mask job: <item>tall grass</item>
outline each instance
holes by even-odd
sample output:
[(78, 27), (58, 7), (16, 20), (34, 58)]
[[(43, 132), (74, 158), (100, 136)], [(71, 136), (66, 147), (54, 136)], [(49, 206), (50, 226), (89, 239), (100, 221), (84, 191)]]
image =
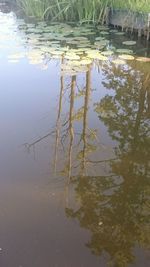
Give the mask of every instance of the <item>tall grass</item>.
[(130, 10), (134, 12), (139, 12), (143, 13), (146, 12), (150, 12), (150, 0), (112, 0), (114, 8), (125, 9), (126, 9)]
[(92, 23), (97, 22), (103, 23), (107, 14), (107, 7), (111, 5), (111, 0), (17, 0), (17, 2), (27, 15), (30, 16), (37, 17), (42, 19), (46, 19), (62, 21), (78, 21), (83, 22), (81, 21), (94, 22)]
[(133, 11), (146, 12), (150, 11), (150, 0), (17, 0), (17, 2), (24, 11), (26, 15), (36, 17), (42, 19), (47, 19), (61, 21), (66, 21), (93, 22), (93, 23), (97, 22), (103, 24), (106, 18), (107, 14), (107, 8), (109, 7), (113, 8), (126, 9)]

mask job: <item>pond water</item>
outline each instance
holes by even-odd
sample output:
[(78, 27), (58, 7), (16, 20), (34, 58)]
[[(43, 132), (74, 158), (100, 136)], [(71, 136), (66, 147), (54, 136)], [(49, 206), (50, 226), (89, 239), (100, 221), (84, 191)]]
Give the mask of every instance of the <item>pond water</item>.
[(136, 40), (135, 36), (105, 27), (79, 26), (53, 23), (49, 25), (43, 22), (33, 24), (17, 18), (13, 11), (7, 14), (0, 12), (0, 117), (1, 125), (0, 144), (0, 266), (5, 267), (83, 267), (112, 266), (117, 267), (131, 266), (144, 267), (149, 266), (150, 256), (149, 252), (150, 240), (149, 232), (150, 150), (150, 57), (149, 44), (144, 40)]

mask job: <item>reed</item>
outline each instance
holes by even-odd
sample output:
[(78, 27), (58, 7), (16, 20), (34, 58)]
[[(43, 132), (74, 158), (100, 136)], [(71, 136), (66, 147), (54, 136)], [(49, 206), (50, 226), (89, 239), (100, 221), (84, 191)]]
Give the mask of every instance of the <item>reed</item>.
[(112, 0), (114, 8), (123, 9), (127, 9), (132, 11), (135, 12), (145, 13), (150, 12), (150, 0)]
[(40, 19), (63, 21), (71, 21), (86, 22), (99, 23), (103, 24), (106, 18), (107, 14), (107, 8), (109, 7), (113, 8), (126, 9), (133, 11), (144, 12), (150, 12), (150, 0), (125, 0), (127, 1), (119, 0), (16, 0), (18, 4), (23, 10), (27, 16), (31, 16), (36, 17)]

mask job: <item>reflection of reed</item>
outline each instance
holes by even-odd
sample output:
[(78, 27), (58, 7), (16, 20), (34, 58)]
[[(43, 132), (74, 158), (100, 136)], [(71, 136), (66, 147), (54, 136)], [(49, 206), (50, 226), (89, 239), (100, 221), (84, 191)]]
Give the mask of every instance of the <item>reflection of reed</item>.
[(56, 174), (57, 160), (57, 154), (59, 142), (60, 132), (60, 120), (61, 116), (62, 104), (62, 100), (64, 88), (64, 80), (63, 76), (61, 76), (60, 81), (60, 86), (61, 84), (60, 90), (59, 101), (58, 112), (56, 126), (56, 131), (55, 146), (55, 150), (54, 154), (55, 152), (54, 159), (54, 171)]
[(91, 86), (91, 75), (90, 66), (89, 69), (87, 73), (86, 74), (86, 87), (84, 103), (84, 107), (83, 122), (83, 130), (82, 134), (83, 142), (83, 149), (82, 156), (83, 156), (82, 160), (82, 164), (81, 168), (83, 173), (83, 175), (87, 175), (85, 174), (86, 172), (86, 156), (87, 140), (87, 122), (88, 108), (89, 98)]
[(76, 80), (76, 76), (73, 76), (72, 79), (71, 85), (70, 102), (69, 120), (69, 131), (70, 137), (69, 150), (68, 157), (69, 155), (68, 166), (68, 184), (69, 182), (71, 177), (72, 163), (72, 149), (74, 137), (73, 120), (73, 116), (74, 100), (75, 90)]

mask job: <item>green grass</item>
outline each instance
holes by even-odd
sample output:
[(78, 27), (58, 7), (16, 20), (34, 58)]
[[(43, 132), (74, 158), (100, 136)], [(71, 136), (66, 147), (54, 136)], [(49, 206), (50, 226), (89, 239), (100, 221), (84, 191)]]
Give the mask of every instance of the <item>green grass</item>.
[(126, 9), (130, 10), (134, 12), (139, 12), (143, 13), (147, 12), (146, 13), (150, 12), (150, 0), (113, 0), (114, 3), (113, 4), (114, 8), (122, 9)]
[(99, 23), (103, 24), (106, 18), (107, 14), (107, 7), (125, 9), (133, 11), (144, 12), (150, 12), (150, 0), (17, 0), (17, 2), (23, 10), (27, 16), (32, 16), (41, 19), (47, 19), (61, 21), (69, 21), (88, 22)]

